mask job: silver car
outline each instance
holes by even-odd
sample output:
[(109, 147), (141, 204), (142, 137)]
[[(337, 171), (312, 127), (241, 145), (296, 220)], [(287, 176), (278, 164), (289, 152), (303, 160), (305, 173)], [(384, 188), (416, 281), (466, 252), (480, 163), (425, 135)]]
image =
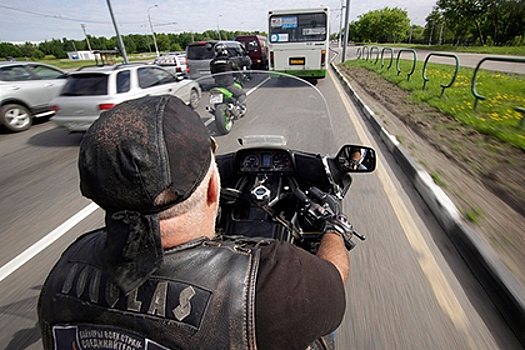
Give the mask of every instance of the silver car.
[(11, 131), (17, 132), (29, 129), (33, 122), (33, 118), (50, 116), (54, 114), (54, 111), (50, 109), (50, 101), (56, 97), (66, 82), (66, 72), (53, 66), (34, 62), (24, 62), (10, 61), (8, 62), (0, 62), (0, 124)]
[(142, 64), (122, 65), (98, 67), (87, 67), (69, 74), (66, 84), (60, 94), (51, 103), (56, 114), (52, 119), (57, 125), (71, 132), (86, 131), (102, 112), (124, 101), (138, 98), (148, 95), (158, 95), (169, 94), (177, 96), (188, 105), (195, 109), (199, 104), (201, 96), (201, 88), (195, 81), (176, 76), (157, 66)]
[(171, 73), (177, 75), (181, 75), (185, 76), (187, 73), (186, 58), (185, 54), (179, 54), (181, 53), (174, 54), (168, 53), (170, 54), (165, 54), (155, 59), (154, 64), (160, 66)]

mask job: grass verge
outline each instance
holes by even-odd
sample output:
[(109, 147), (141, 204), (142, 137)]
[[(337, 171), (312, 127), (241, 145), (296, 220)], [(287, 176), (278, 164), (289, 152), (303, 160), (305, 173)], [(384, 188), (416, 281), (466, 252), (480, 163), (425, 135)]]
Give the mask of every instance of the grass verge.
[(480, 101), (477, 110), (473, 110), (475, 99), (471, 91), (471, 85), (474, 69), (466, 68), (460, 68), (453, 86), (445, 90), (444, 94), (441, 98), (442, 89), (441, 84), (448, 85), (454, 76), (456, 66), (428, 63), (426, 69), (426, 76), (429, 80), (424, 91), (422, 90), (424, 81), (422, 73), (424, 62), (417, 61), (414, 73), (408, 78), (408, 73), (412, 71), (413, 61), (407, 60), (401, 60), (399, 65), (401, 72), (398, 76), (395, 62), (390, 69), (385, 68), (391, 63), (387, 61), (382, 69), (380, 61), (353, 60), (342, 63), (346, 68), (363, 67), (375, 72), (384, 78), (404, 89), (412, 92), (411, 97), (414, 101), (428, 104), (453, 117), (464, 125), (470, 126), (485, 134), (489, 134), (514, 146), (525, 150), (525, 127), (520, 129), (520, 122), (525, 116), (515, 110), (515, 107), (525, 108), (525, 76), (517, 74), (512, 74), (483, 70), (478, 71), (476, 86), (477, 92), (482, 96), (486, 97), (486, 101)]

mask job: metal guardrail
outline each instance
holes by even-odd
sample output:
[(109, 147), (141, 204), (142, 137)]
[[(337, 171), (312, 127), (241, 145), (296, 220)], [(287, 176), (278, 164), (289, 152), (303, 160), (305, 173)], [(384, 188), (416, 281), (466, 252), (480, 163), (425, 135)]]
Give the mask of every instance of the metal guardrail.
[(375, 48), (376, 52), (377, 50), (376, 59), (374, 63), (376, 65), (379, 60), (379, 55), (380, 57), (379, 48), (376, 46), (374, 46), (370, 48), (370, 57), (369, 59), (371, 63), (372, 61), (372, 55)]
[[(486, 100), (486, 97), (480, 95), (476, 90), (477, 73), (479, 69), (483, 62), (488, 61), (510, 62), (521, 63), (525, 63), (525, 59), (521, 58), (507, 57), (489, 57), (482, 58), (478, 64), (475, 69), (474, 74), (472, 80), (471, 89), (472, 93), (476, 99), (474, 105), (473, 110), (476, 111), (480, 100)], [(524, 123), (525, 114), (525, 110), (520, 107), (515, 107), (515, 111), (516, 110), (524, 115), (520, 123), (520, 128), (522, 128)]]
[(414, 62), (413, 65), (411, 72), (407, 74), (407, 81), (410, 81), (410, 78), (413, 73), (414, 73), (417, 61), (417, 55), (415, 50), (411, 49), (402, 49), (398, 51), (397, 62), (396, 66), (398, 73), (397, 75), (399, 76), (401, 72), (401, 70), (399, 66), (400, 57), (402, 52), (409, 52), (413, 53), (414, 58), (413, 61)]
[(385, 67), (384, 66), (384, 62), (383, 57), (384, 59), (384, 53), (386, 50), (390, 50), (391, 56), (390, 55), (391, 61), (390, 59), (390, 64), (387, 69), (388, 72), (393, 63), (394, 59), (394, 51), (392, 48), (384, 47), (381, 52), (381, 68)]
[(426, 85), (429, 80), (426, 76), (426, 70), (427, 64), (431, 56), (437, 56), (450, 57), (455, 58), (456, 64), (456, 69), (453, 77), (451, 81), (448, 85), (442, 84), (439, 85), (442, 87), (442, 91), (440, 97), (442, 97), (444, 93), (446, 88), (450, 88), (454, 83), (457, 77), (459, 69), (459, 59), (456, 55), (452, 54), (436, 53), (430, 53), (426, 57), (422, 73), (424, 81), (423, 88), (421, 89), (425, 91)]

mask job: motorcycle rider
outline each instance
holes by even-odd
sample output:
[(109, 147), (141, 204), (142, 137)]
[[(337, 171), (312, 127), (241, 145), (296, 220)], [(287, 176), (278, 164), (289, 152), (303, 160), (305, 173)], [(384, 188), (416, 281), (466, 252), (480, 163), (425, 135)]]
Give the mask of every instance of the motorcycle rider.
[[(238, 66), (229, 57), (226, 45), (219, 43), (217, 43), (214, 48), (216, 54), (214, 59), (210, 63), (210, 70), (212, 74), (228, 72), (239, 71)], [(222, 87), (231, 92), (233, 96), (241, 107), (244, 115), (246, 108), (246, 93), (240, 88), (234, 84), (235, 82), (233, 74), (222, 74), (215, 77), (215, 82), (217, 86)]]
[(42, 289), (38, 305), (38, 313), (44, 349), (286, 349), (304, 349), (318, 337), (332, 333), (342, 321), (345, 308), (344, 284), (349, 272), (348, 255), (336, 220), (326, 219), (320, 247), (315, 256), (291, 244), (270, 240), (217, 237), (214, 229), (220, 190), (220, 180), (215, 161), (215, 143), (197, 114), (176, 97), (166, 95), (145, 97), (122, 103), (103, 113), (87, 131), (81, 143), (78, 162), (82, 194), (97, 203), (105, 212), (105, 227), (80, 236), (63, 254), (49, 275)]

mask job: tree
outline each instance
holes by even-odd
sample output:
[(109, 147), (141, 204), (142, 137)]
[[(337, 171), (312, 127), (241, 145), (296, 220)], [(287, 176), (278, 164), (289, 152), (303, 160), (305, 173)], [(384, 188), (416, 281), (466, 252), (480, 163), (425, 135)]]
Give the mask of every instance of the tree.
[[(384, 9), (371, 11), (359, 16), (357, 21), (354, 22), (355, 28), (355, 40), (360, 41), (385, 42), (396, 42), (402, 40), (408, 36), (410, 31), (410, 20), (406, 11), (396, 7), (392, 8), (386, 7)], [(349, 28), (349, 32), (352, 34), (354, 28)]]
[(489, 2), (493, 0), (438, 0), (436, 4), (446, 21), (450, 25), (455, 29), (457, 37), (466, 36), (474, 24), (481, 45), (485, 45), (484, 36), (481, 29), (488, 11)]
[(0, 43), (0, 57), (5, 57), (9, 56), (14, 57), (21, 57), (22, 55), (20, 48), (18, 46), (8, 43)]

